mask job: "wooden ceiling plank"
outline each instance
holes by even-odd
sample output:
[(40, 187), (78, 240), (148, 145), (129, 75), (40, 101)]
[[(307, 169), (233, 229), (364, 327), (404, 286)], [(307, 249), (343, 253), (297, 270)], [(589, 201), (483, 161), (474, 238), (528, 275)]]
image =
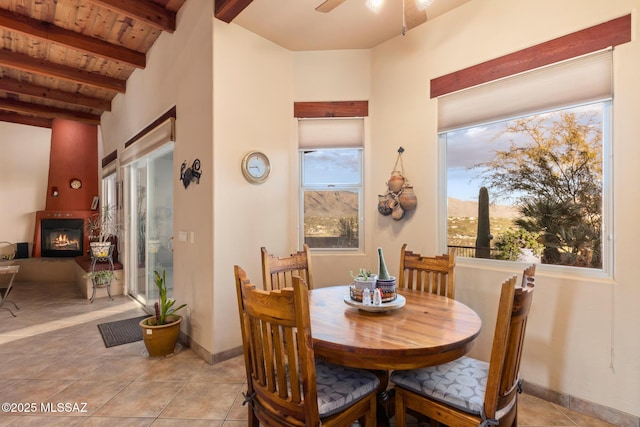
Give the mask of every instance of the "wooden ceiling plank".
[(103, 99), (91, 97), (76, 93), (72, 93), (60, 90), (57, 90), (41, 86), (8, 78), (2, 78), (0, 81), (0, 91), (21, 95), (29, 96), (40, 99), (61, 102), (72, 105), (95, 109), (102, 111), (111, 111), (111, 101)]
[(117, 61), (139, 68), (144, 68), (146, 65), (146, 55), (142, 53), (120, 46), (114, 45), (96, 38), (91, 37), (22, 15), (5, 10), (0, 9), (0, 27), (19, 33), (42, 40), (51, 42), (89, 54)]
[(0, 110), (31, 115), (53, 119), (54, 118), (62, 118), (92, 124), (100, 124), (100, 116), (98, 115), (79, 112), (41, 105), (38, 105), (4, 98), (0, 100)]
[(40, 75), (44, 75), (49, 77), (63, 79), (74, 83), (83, 84), (103, 89), (111, 90), (120, 93), (125, 93), (126, 89), (126, 80), (122, 80), (84, 71), (62, 65), (49, 62), (10, 52), (4, 50), (0, 50), (0, 65)]
[(52, 128), (52, 119), (39, 117), (29, 116), (18, 114), (11, 112), (6, 112), (0, 111), (0, 122), (7, 122), (17, 124), (40, 127), (47, 128)]
[(166, 9), (152, 2), (144, 0), (88, 0), (90, 2), (124, 15), (136, 20), (142, 21), (155, 28), (171, 33), (175, 32), (176, 26), (176, 13)]
[(254, 0), (215, 0), (215, 8), (214, 15), (216, 18), (228, 23), (229, 23), (247, 7)]

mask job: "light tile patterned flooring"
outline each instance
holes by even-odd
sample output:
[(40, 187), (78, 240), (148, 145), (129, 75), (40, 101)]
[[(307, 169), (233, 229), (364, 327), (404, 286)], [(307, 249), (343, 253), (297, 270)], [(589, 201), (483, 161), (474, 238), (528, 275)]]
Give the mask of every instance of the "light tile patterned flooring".
[[(241, 405), (245, 379), (242, 356), (210, 366), (187, 348), (172, 357), (158, 360), (144, 358), (142, 341), (106, 349), (96, 324), (144, 315), (138, 304), (123, 296), (116, 296), (114, 301), (104, 298), (95, 299), (93, 305), (83, 298), (73, 283), (23, 283), (17, 282), (10, 296), (21, 308), (14, 319), (7, 310), (0, 310), (0, 402), (14, 403), (17, 412), (0, 412), (0, 426), (154, 426), (197, 426), (238, 427), (247, 425), (247, 409)], [(565, 426), (602, 427), (612, 425), (524, 394), (520, 396), (519, 426)], [(56, 408), (59, 403), (70, 405), (57, 412), (42, 411), (42, 405)], [(25, 412), (33, 403), (37, 412)]]

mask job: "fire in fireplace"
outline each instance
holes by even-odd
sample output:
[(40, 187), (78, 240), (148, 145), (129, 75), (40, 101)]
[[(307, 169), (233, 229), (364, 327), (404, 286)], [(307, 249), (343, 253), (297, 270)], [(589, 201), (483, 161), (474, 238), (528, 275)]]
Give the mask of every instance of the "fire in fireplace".
[(41, 224), (41, 256), (46, 257), (74, 257), (83, 255), (83, 240), (84, 242), (83, 229), (84, 221), (81, 219), (42, 219)]

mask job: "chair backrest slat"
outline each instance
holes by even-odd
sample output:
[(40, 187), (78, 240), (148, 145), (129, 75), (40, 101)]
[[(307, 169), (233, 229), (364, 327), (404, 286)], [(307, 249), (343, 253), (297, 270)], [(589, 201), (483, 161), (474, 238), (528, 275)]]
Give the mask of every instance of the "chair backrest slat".
[(263, 285), (265, 290), (274, 290), (292, 286), (293, 281), (293, 277), (299, 277), (305, 281), (309, 289), (313, 289), (313, 280), (312, 275), (310, 249), (308, 245), (304, 243), (303, 250), (285, 257), (278, 257), (269, 253), (265, 247), (261, 247), (261, 255), (263, 279)]
[(455, 298), (455, 260), (456, 256), (455, 249), (451, 248), (447, 254), (430, 257), (426, 257), (414, 252), (406, 250), (407, 244), (403, 244), (401, 251), (399, 274), (397, 280), (398, 288), (412, 289), (432, 293), (451, 298)]
[[(502, 284), (499, 304), (490, 361), (484, 405), (487, 418), (494, 418), (497, 411), (507, 406), (515, 397), (517, 390), (517, 384), (527, 322), (533, 295), (535, 266), (525, 271), (521, 282), (516, 274)], [(525, 287), (521, 285), (526, 281)]]

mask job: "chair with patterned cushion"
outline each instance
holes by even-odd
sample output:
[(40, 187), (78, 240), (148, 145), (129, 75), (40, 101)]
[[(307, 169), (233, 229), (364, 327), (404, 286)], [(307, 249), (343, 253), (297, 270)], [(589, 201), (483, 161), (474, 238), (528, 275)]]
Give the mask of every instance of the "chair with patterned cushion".
[(436, 294), (454, 299), (455, 297), (455, 272), (456, 255), (455, 248), (450, 248), (448, 254), (438, 255), (434, 257), (428, 257), (406, 250), (407, 244), (403, 244), (401, 252), (399, 273), (397, 283), (398, 288), (413, 289)]
[(242, 268), (234, 266), (242, 334), (247, 383), (245, 402), (249, 404), (249, 426), (348, 426), (357, 421), (366, 426), (376, 426), (376, 392), (380, 383), (376, 375), (367, 371), (332, 364), (315, 359), (312, 340), (307, 286), (302, 279), (294, 276), (291, 288), (267, 291), (258, 288), (250, 282)]
[(446, 364), (420, 369), (394, 372), (389, 379), (395, 386), (396, 426), (402, 427), (406, 425), (405, 414), (408, 409), (430, 417), (432, 426), (441, 423), (448, 426), (470, 427), (496, 425), (503, 426), (517, 426), (517, 395), (520, 390), (519, 370), (526, 326), (534, 288), (532, 283), (527, 282), (523, 288), (518, 276), (514, 275), (502, 284), (495, 331), (489, 363), (465, 356)]
[(284, 257), (278, 257), (269, 253), (265, 247), (261, 247), (263, 283), (265, 290), (274, 290), (292, 286), (292, 278), (295, 276), (301, 277), (306, 283), (309, 289), (313, 289), (313, 282), (311, 264), (310, 248), (307, 244), (303, 244), (303, 250)]

